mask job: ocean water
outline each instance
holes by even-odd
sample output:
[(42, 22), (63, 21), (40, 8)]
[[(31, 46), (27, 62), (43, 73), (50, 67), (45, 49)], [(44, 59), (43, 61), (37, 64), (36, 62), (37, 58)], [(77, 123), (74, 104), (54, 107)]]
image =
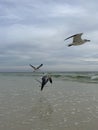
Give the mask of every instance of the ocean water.
[(53, 80), (53, 84), (52, 85), (49, 83), (44, 87), (43, 91), (40, 91), (40, 83), (36, 80), (40, 80), (43, 74), (41, 73), (0, 73), (0, 130), (97, 130), (98, 128), (98, 72), (51, 72), (50, 75), (51, 75)]

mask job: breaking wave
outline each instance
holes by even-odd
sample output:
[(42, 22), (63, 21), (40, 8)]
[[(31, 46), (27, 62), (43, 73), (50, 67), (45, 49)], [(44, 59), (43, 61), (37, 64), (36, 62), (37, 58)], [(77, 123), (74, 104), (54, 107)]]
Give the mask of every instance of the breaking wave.
[[(67, 81), (75, 81), (79, 82), (94, 83), (98, 83), (98, 72), (53, 72), (49, 73), (51, 72), (47, 73), (52, 76), (54, 78)], [(38, 77), (42, 77), (43, 76), (43, 72), (36, 73), (28, 72), (19, 72), (15, 73), (16, 72), (12, 73), (0, 73), (0, 76), (10, 76), (17, 77), (15, 76), (26, 77), (32, 77), (32, 78), (37, 76)]]
[(56, 78), (60, 78), (64, 80), (73, 81), (81, 82), (94, 83), (98, 83), (98, 73), (92, 72), (94, 73), (90, 72), (68, 72), (70, 73), (65, 73), (59, 74), (55, 75), (57, 74), (51, 75)]

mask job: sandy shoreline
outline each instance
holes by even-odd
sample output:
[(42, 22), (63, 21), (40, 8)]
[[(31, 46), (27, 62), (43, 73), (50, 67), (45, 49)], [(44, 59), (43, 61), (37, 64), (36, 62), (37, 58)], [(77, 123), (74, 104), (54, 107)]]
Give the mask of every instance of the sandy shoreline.
[(47, 84), (48, 87), (45, 87), (43, 91), (41, 92), (39, 87), (39, 83), (36, 82), (34, 78), (30, 77), (29, 78), (25, 77), (21, 78), (20, 77), (14, 78), (15, 77), (9, 78), (4, 78), (0, 79), (1, 86), (0, 89), (0, 130), (53, 130), (93, 130), (91, 129), (96, 130), (98, 129), (98, 85), (96, 84), (83, 83), (66, 81), (59, 79), (53, 78), (53, 83), (52, 87), (51, 84)]

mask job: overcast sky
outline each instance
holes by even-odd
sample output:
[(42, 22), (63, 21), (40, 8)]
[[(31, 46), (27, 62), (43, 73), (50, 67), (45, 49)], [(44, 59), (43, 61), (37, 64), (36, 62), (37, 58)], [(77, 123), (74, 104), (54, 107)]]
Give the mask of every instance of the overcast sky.
[[(32, 68), (28, 65), (31, 64), (37, 66), (42, 63), (45, 65), (40, 69), (43, 71), (81, 71), (90, 71), (90, 70), (94, 71), (98, 71), (98, 0), (71, 0), (73, 1), (65, 0), (0, 0), (0, 71), (32, 71)], [(66, 41), (63, 40), (73, 34), (82, 33), (80, 32), (84, 33), (81, 38), (92, 40), (91, 41), (82, 45), (69, 47), (67, 45), (72, 42), (72, 38)]]

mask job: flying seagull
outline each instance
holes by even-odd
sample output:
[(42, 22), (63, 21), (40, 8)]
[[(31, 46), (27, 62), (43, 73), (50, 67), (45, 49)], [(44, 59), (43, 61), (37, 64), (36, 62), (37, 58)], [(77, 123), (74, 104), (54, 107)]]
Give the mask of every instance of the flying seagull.
[(83, 39), (80, 37), (84, 34), (82, 33), (78, 33), (80, 34), (76, 34), (69, 37), (65, 39), (64, 40), (64, 41), (68, 39), (73, 37), (73, 42), (67, 46), (69, 46), (69, 47), (74, 45), (75, 46), (83, 44), (87, 42), (91, 42), (89, 41), (91, 40)]
[(32, 66), (34, 65), (29, 64), (34, 70), (35, 71), (39, 69), (39, 68), (43, 66), (43, 64), (41, 64), (37, 67)]
[(41, 88), (41, 92), (48, 81), (52, 84), (52, 78), (48, 75), (46, 75), (42, 77)]

